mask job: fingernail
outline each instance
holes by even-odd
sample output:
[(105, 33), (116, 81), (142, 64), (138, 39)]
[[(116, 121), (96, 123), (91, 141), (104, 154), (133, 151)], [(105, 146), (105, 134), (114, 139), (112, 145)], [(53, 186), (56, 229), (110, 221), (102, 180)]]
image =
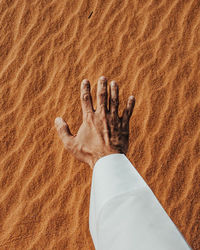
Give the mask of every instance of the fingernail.
[(107, 80), (105, 76), (101, 76), (100, 79), (100, 80), (105, 81)]
[(84, 85), (87, 85), (88, 83), (88, 79), (84, 79), (83, 82)]
[(115, 85), (115, 81), (112, 81), (111, 84), (112, 87), (116, 86)]
[(58, 117), (55, 119), (55, 124), (58, 125), (62, 123), (62, 118)]

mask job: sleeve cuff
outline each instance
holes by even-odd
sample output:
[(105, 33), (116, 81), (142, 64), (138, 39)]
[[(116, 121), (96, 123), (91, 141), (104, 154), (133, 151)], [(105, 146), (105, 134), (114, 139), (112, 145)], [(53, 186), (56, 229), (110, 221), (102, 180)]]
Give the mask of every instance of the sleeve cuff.
[[(131, 162), (128, 159), (125, 154), (111, 154), (103, 157), (97, 160), (94, 166), (92, 179), (90, 205), (95, 204), (95, 208), (96, 220), (101, 209), (107, 201), (111, 199), (115, 196), (126, 192), (130, 190), (136, 189), (141, 187), (148, 186), (144, 180), (133, 166)], [(92, 210), (91, 205), (90, 208)]]

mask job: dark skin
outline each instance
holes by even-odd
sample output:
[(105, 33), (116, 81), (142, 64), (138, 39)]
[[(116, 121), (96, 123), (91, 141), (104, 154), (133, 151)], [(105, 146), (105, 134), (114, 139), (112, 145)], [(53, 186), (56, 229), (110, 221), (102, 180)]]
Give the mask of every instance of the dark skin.
[[(110, 84), (109, 109), (107, 107), (107, 79), (103, 76), (98, 79), (97, 92), (97, 108), (95, 111), (93, 107), (92, 97), (90, 93), (90, 83), (88, 79), (84, 79), (81, 84), (81, 103), (83, 115), (83, 121), (76, 135), (72, 135), (66, 122), (62, 118), (58, 117), (55, 120), (55, 126), (59, 136), (63, 143), (65, 148), (77, 158), (77, 159), (90, 165), (92, 170), (97, 160), (104, 156), (115, 153), (127, 154), (129, 143), (129, 123), (135, 104), (135, 99), (132, 95), (128, 99), (127, 106), (123, 112), (122, 117), (118, 117), (119, 95), (119, 91), (117, 83), (112, 80)], [(114, 86), (110, 85), (114, 82)]]

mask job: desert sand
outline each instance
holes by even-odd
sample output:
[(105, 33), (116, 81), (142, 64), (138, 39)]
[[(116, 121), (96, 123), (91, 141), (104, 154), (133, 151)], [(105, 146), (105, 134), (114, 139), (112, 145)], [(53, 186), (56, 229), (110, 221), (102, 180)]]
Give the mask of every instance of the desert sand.
[(149, 0), (102, 1), (38, 0), (33, 1), (23, 0), (0, 0), (0, 250), (21, 249), (25, 250), (52, 249), (86, 250), (94, 248), (89, 229), (89, 206), (92, 171), (88, 165), (78, 160), (63, 147), (54, 125), (54, 120), (58, 115), (68, 123), (72, 133), (76, 134), (82, 122), (82, 113), (80, 99), (80, 83), (86, 77), (90, 82), (94, 106), (96, 110), (96, 100), (97, 80), (102, 75), (106, 76), (109, 82), (115, 79), (119, 87), (119, 115), (121, 116), (130, 95), (134, 95), (136, 99), (134, 111), (130, 121), (130, 133), (128, 158), (150, 187), (165, 210), (193, 249), (200, 249), (199, 227), (200, 223), (199, 195), (200, 167), (200, 0)]

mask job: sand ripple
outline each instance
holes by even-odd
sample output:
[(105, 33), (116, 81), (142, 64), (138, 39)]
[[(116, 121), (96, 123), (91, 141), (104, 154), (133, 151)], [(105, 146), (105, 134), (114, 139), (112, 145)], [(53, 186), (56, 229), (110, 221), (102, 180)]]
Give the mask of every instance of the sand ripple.
[[(72, 133), (76, 133), (82, 122), (80, 99), (80, 84), (82, 79), (88, 78), (91, 83), (94, 107), (96, 108), (96, 87), (98, 76), (105, 75), (110, 80), (117, 80), (120, 90), (120, 99), (119, 116), (126, 105), (128, 97), (132, 94), (136, 97), (136, 106), (130, 122), (130, 144), (127, 156), (152, 189), (160, 202), (193, 249), (199, 249), (200, 241), (198, 229), (200, 225), (199, 213), (200, 141), (200, 45), (200, 0), (149, 1), (132, 0), (120, 1), (116, 0), (106, 1), (52, 1), (41, 0), (29, 1), (1, 0), (0, 5), (0, 161), (0, 249), (27, 249), (31, 250), (46, 249), (94, 249), (89, 230), (89, 203), (92, 172), (88, 166), (78, 161), (64, 149), (54, 128), (54, 119), (58, 116), (63, 117), (70, 126)], [(88, 17), (93, 10), (92, 16)]]

